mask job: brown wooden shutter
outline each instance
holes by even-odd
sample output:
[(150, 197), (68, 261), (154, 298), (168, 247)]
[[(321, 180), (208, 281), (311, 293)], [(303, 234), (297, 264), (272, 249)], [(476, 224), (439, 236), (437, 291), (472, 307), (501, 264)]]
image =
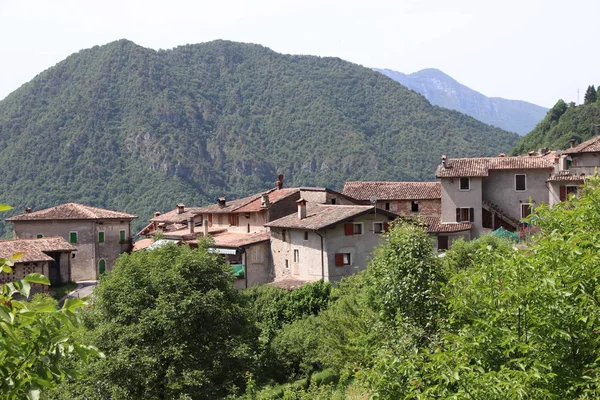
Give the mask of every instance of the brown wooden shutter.
[(460, 208), (456, 208), (456, 222), (461, 222), (461, 212)]
[(474, 222), (474, 208), (470, 208), (469, 211), (469, 216), (470, 222)]
[(208, 214), (208, 220), (207, 218), (209, 226), (212, 226), (212, 222), (213, 218), (212, 219), (212, 214)]
[(389, 223), (385, 222), (383, 224), (383, 228), (384, 232), (389, 232)]
[(350, 236), (354, 234), (354, 224), (352, 223), (346, 223), (344, 226), (345, 235)]
[(335, 266), (343, 266), (344, 264), (344, 255), (341, 253), (336, 253), (335, 256)]
[(560, 201), (566, 201), (567, 199), (567, 190), (566, 186), (562, 185), (559, 188), (559, 195)]

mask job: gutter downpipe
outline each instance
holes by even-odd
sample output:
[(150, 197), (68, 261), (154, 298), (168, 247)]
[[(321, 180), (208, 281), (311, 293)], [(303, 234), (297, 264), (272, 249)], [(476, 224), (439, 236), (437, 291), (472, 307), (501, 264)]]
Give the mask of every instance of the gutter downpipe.
[(323, 237), (319, 232), (315, 230), (315, 233), (320, 237), (321, 245), (321, 255), (322, 273), (322, 279), (324, 282), (324, 273), (325, 269), (324, 262), (323, 243)]

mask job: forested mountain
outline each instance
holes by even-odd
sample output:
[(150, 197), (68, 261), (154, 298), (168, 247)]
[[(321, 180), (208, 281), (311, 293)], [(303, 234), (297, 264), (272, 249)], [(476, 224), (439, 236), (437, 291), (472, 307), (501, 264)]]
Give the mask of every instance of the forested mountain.
[(512, 152), (515, 155), (527, 153), (529, 151), (545, 147), (552, 149), (564, 149), (568, 147), (570, 139), (575, 139), (578, 144), (594, 136), (600, 135), (600, 102), (594, 96), (592, 99), (586, 100), (584, 104), (577, 106), (573, 103), (567, 105), (563, 100), (559, 100), (542, 121), (536, 126), (534, 130), (522, 138)]
[(425, 69), (408, 75), (403, 73), (387, 69), (375, 69), (394, 80), (426, 97), (432, 104), (462, 112), (488, 124), (523, 135), (530, 132), (544, 116), (548, 109), (528, 102), (517, 100), (512, 100), (496, 97), (488, 97), (458, 82), (443, 72), (437, 69)]
[(214, 201), (217, 195), (238, 196), (272, 187), (279, 172), (285, 175), (285, 185), (324, 185), (339, 189), (345, 180), (430, 180), (441, 153), (457, 156), (493, 155), (513, 148), (518, 136), (486, 125), (463, 114), (430, 105), (426, 99), (378, 73), (340, 59), (278, 54), (263, 46), (220, 41), (156, 51), (139, 46), (126, 39), (80, 51), (42, 73), (0, 102), (0, 202), (14, 205), (19, 212), (26, 206), (38, 209), (70, 200), (137, 214), (145, 221), (155, 210), (171, 209), (179, 201), (192, 206)]

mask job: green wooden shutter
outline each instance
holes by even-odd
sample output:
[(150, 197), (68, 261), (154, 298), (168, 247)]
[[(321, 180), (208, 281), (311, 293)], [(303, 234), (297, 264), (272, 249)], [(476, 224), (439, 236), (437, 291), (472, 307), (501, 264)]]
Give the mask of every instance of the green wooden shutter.
[(105, 241), (105, 233), (101, 231), (102, 232), (98, 232), (98, 242), (100, 243), (104, 243)]
[(69, 237), (69, 242), (72, 244), (76, 244), (78, 241), (77, 232), (70, 232)]
[(121, 230), (120, 233), (120, 241), (124, 242), (126, 239), (126, 234), (125, 230)]

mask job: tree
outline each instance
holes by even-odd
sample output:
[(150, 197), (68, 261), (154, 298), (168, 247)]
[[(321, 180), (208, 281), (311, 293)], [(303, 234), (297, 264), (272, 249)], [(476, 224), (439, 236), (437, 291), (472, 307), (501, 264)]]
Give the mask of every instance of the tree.
[(94, 306), (86, 319), (89, 336), (106, 355), (106, 359), (99, 360), (88, 367), (84, 379), (64, 385), (60, 394), (63, 399), (76, 397), (124, 399), (128, 398), (151, 399), (209, 399), (222, 397), (236, 391), (244, 382), (244, 371), (249, 368), (253, 347), (258, 338), (250, 320), (244, 297), (233, 285), (233, 272), (222, 256), (208, 252), (208, 243), (201, 242), (198, 249), (183, 246), (169, 245), (150, 251), (141, 251), (120, 257), (113, 270), (102, 278), (94, 293)]
[(584, 98), (584, 104), (589, 104), (594, 103), (597, 99), (597, 93), (594, 87), (594, 85), (590, 85), (587, 89)]

